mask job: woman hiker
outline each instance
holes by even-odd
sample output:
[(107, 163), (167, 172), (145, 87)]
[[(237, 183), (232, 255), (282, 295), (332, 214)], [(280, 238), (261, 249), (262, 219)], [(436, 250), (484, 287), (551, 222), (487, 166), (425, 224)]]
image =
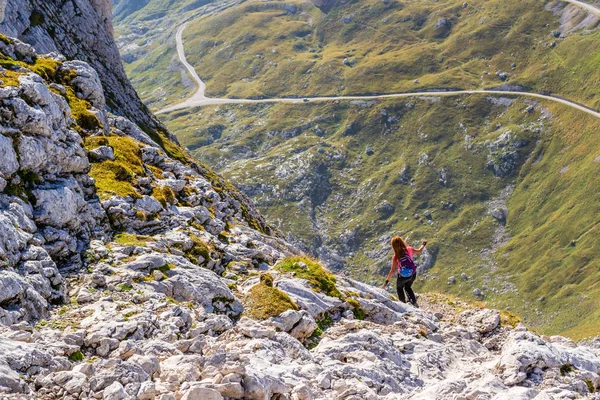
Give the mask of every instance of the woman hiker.
[(413, 306), (418, 307), (415, 294), (411, 287), (416, 278), (416, 266), (413, 261), (413, 254), (421, 254), (427, 243), (426, 239), (422, 241), (422, 246), (418, 249), (414, 249), (406, 245), (405, 241), (399, 235), (392, 238), (391, 244), (394, 252), (392, 260), (391, 268), (386, 280), (382, 287), (385, 288), (393, 276), (397, 273), (397, 290), (399, 301), (406, 303), (405, 290), (410, 302)]

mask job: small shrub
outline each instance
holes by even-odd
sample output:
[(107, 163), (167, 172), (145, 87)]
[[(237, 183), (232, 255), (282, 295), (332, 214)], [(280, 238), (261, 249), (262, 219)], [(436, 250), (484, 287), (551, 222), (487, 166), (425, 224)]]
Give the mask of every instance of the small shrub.
[(574, 368), (572, 364), (565, 364), (560, 367), (560, 372), (561, 376), (564, 376), (574, 371)]
[(85, 357), (84, 354), (79, 350), (69, 356), (68, 359), (72, 362), (76, 362), (84, 360)]
[(31, 13), (30, 18), (30, 25), (31, 27), (35, 27), (41, 25), (45, 22), (45, 18), (43, 14), (40, 12), (36, 10), (35, 10)]
[(333, 321), (330, 315), (326, 312), (324, 312), (321, 316), (316, 318), (316, 322), (318, 327), (322, 332), (326, 330), (332, 325), (333, 325)]
[(590, 380), (584, 380), (588, 389), (589, 393), (595, 393), (596, 389), (594, 386), (593, 382)]
[(124, 283), (117, 286), (118, 290), (122, 292), (125, 291), (129, 291), (133, 289), (133, 286), (130, 284)]

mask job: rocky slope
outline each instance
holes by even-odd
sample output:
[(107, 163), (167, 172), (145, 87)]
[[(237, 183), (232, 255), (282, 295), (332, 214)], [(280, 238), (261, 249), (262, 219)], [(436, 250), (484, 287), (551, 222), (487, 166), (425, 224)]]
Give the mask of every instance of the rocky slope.
[(295, 256), (296, 250), (276, 235), (241, 194), (173, 146), (169, 149), (182, 160), (173, 158), (129, 120), (105, 112), (104, 92), (96, 73), (87, 63), (37, 55), (30, 46), (2, 35), (0, 42), (1, 61), (0, 108), (1, 123), (0, 194), (0, 392), (3, 398), (199, 399), (408, 399), (489, 398), (556, 399), (592, 396), (600, 385), (600, 347), (597, 342), (579, 343), (560, 337), (540, 337), (493, 310), (480, 309), (441, 298), (430, 298), (435, 314), (394, 302), (386, 291), (333, 275), (311, 259)]

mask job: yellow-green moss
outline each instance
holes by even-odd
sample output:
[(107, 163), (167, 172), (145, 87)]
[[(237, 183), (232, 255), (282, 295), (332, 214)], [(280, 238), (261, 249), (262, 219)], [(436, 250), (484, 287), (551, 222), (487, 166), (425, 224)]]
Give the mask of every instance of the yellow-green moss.
[(22, 63), (22, 65), (30, 70), (35, 73), (39, 75), (44, 79), (48, 81), (56, 82), (63, 79), (57, 77), (58, 70), (62, 64), (61, 62), (48, 58), (40, 57), (36, 57), (34, 63), (28, 64)]
[(159, 201), (163, 206), (163, 207), (167, 207), (168, 204), (172, 204), (175, 202), (176, 196), (175, 192), (171, 188), (167, 186), (159, 186), (154, 188), (153, 187), (152, 195), (155, 199)]
[(245, 301), (245, 307), (244, 315), (257, 320), (264, 320), (278, 315), (288, 310), (298, 310), (299, 308), (287, 294), (276, 288), (261, 282), (250, 289)]
[[(91, 104), (87, 101), (77, 97), (73, 88), (69, 84), (76, 75), (74, 70), (67, 69), (61, 70), (62, 63), (50, 58), (40, 57), (36, 57), (32, 63), (17, 61), (2, 54), (0, 61), (0, 66), (9, 69), (1, 79), (4, 83), (4, 86), (19, 86), (18, 77), (21, 73), (10, 71), (11, 68), (22, 67), (27, 69), (41, 76), (44, 80), (64, 85), (66, 92), (64, 96), (68, 103), (71, 109), (72, 115), (78, 126), (86, 130), (94, 130), (103, 126), (97, 117), (89, 111)], [(0, 38), (1, 41), (8, 43), (5, 39)], [(63, 95), (55, 90), (55, 93)]]
[(596, 392), (596, 388), (591, 380), (584, 380), (588, 389), (589, 393), (594, 393)]
[(124, 232), (117, 234), (114, 238), (114, 242), (126, 246), (134, 246), (145, 247), (150, 237), (141, 235), (137, 235)]
[(15, 72), (15, 71), (6, 70), (2, 73), (0, 73), (0, 80), (2, 83), (1, 85), (0, 83), (0, 87), (12, 86), (17, 87), (19, 86), (19, 82), (18, 77), (24, 73)]
[(86, 100), (78, 98), (71, 87), (65, 86), (66, 92), (65, 97), (71, 109), (72, 115), (78, 126), (86, 130), (94, 130), (102, 127), (103, 126), (96, 116), (89, 111), (91, 104)]
[[(308, 280), (309, 284), (317, 291), (321, 292), (329, 296), (341, 298), (343, 297), (336, 285), (336, 280), (335, 276), (316, 261), (306, 256), (298, 256), (294, 257), (288, 257), (279, 262), (275, 267), (277, 269), (284, 272), (295, 272), (295, 277)], [(305, 263), (306, 267), (303, 266)]]
[(509, 326), (514, 328), (515, 327), (521, 322), (521, 319), (515, 314), (511, 312), (506, 310), (502, 310), (501, 312), (500, 310), (500, 322), (501, 326), (505, 327)]
[(6, 36), (2, 34), (0, 34), (0, 41), (1, 41), (6, 44), (9, 45), (12, 43), (12, 40)]
[(361, 307), (359, 301), (353, 298), (346, 298), (345, 301), (353, 307), (352, 311), (356, 319), (360, 320), (364, 320), (365, 316), (366, 316), (364, 311)]
[(115, 161), (107, 160), (92, 164), (90, 176), (95, 179), (98, 195), (102, 198), (108, 198), (114, 195), (123, 197), (130, 196), (137, 198), (141, 197), (132, 184), (135, 175), (144, 176), (145, 172), (143, 166), (141, 155), (138, 143), (133, 139), (129, 137), (110, 136), (110, 137), (97, 136), (84, 138), (84, 144), (87, 150), (91, 150), (103, 145), (112, 147), (114, 151), (115, 157)]
[(192, 248), (187, 251), (185, 255), (191, 262), (197, 264), (198, 262), (198, 257), (202, 257), (205, 261), (209, 260), (210, 256), (210, 247), (199, 237), (195, 235), (191, 234), (190, 239), (192, 240), (193, 244)]

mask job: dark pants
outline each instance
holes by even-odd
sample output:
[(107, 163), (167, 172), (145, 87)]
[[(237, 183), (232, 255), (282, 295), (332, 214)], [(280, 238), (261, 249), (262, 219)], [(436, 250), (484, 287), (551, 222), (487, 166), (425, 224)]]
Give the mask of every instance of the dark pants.
[(399, 277), (397, 279), (397, 289), (398, 297), (401, 302), (406, 303), (406, 297), (404, 291), (408, 296), (409, 300), (411, 304), (416, 305), (417, 303), (416, 297), (414, 292), (411, 287), (416, 278), (416, 273), (411, 276), (412, 277), (407, 278)]

